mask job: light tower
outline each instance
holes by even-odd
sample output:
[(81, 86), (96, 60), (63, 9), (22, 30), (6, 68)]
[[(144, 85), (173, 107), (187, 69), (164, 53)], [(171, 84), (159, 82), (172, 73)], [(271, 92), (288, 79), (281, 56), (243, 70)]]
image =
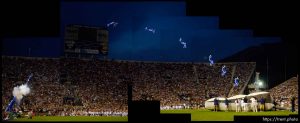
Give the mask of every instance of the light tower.
[(264, 84), (262, 80), (260, 80), (260, 76), (259, 78), (260, 72), (256, 72), (255, 80), (254, 84), (255, 88), (255, 91), (259, 91), (261, 90), (259, 89), (264, 87)]

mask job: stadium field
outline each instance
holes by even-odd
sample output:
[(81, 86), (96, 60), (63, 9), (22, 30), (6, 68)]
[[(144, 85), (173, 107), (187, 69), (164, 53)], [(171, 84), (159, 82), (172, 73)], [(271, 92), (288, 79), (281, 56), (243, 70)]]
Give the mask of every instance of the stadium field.
[[(290, 114), (299, 114), (295, 112), (293, 113), (289, 111), (276, 111), (256, 112), (214, 112), (207, 110), (162, 110), (161, 113), (191, 113), (192, 118), (190, 119), (193, 121), (233, 121), (234, 117), (234, 115), (238, 115), (261, 116), (271, 116), (269, 115), (276, 116), (287, 116)], [(32, 119), (22, 118), (14, 120), (17, 121), (125, 121), (123, 122), (128, 121), (127, 117), (110, 116), (112, 117), (104, 116), (63, 116), (65, 117), (59, 116), (37, 116)]]
[(191, 120), (194, 121), (233, 121), (235, 115), (247, 116), (275, 116), (273, 115), (287, 116), (290, 114), (299, 114), (297, 113), (293, 113), (289, 111), (275, 111), (257, 112), (225, 112), (221, 111), (219, 112), (215, 112), (208, 110), (162, 110), (161, 113), (191, 113)]

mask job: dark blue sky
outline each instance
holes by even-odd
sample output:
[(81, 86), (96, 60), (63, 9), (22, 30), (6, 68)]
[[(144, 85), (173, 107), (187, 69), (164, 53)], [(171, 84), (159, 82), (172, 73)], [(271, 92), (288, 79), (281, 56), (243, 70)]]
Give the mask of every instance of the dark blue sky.
[[(63, 38), (65, 25), (72, 24), (80, 24), (94, 26), (104, 26), (111, 21), (115, 21), (119, 23), (115, 28), (109, 28), (109, 57), (114, 59), (135, 60), (166, 61), (198, 61), (202, 62), (207, 61), (208, 54), (212, 53), (215, 60), (219, 60), (251, 46), (259, 45), (262, 43), (280, 42), (280, 38), (264, 37), (265, 38), (252, 37), (252, 30), (219, 30), (219, 18), (216, 16), (186, 16), (185, 2), (61, 2), (61, 33), (62, 37), (54, 38), (21, 38), (5, 39), (3, 42), (3, 55), (28, 55), (29, 47), (31, 56), (41, 56), (56, 57), (62, 55), (63, 51)], [(183, 48), (179, 41), (180, 36), (187, 44), (187, 49)], [(145, 30), (145, 26), (156, 29), (155, 34)]]

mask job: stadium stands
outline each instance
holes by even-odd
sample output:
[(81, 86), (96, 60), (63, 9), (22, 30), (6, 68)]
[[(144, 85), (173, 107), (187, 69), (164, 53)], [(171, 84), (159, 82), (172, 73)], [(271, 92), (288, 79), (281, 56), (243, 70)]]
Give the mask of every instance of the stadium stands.
[(278, 106), (282, 107), (286, 107), (290, 108), (291, 107), (290, 102), (291, 97), (295, 97), (295, 108), (297, 112), (298, 110), (298, 77), (293, 77), (276, 86), (269, 90), (272, 98), (273, 98), (278, 105)]
[[(206, 63), (182, 63), (160, 62), (119, 61), (108, 61), (75, 59), (53, 59), (13, 57), (2, 56), (3, 69), (2, 70), (2, 111), (4, 111), (12, 96), (12, 89), (18, 84), (22, 84), (30, 73), (33, 73), (33, 78), (31, 82), (32, 91), (28, 96), (24, 97), (21, 107), (25, 110), (33, 109), (39, 115), (88, 115), (87, 111), (91, 115), (117, 115), (126, 116), (128, 108), (127, 103), (127, 82), (133, 82), (133, 100), (159, 100), (161, 104), (161, 109), (199, 108), (204, 106), (204, 101), (210, 97), (221, 96), (227, 96), (233, 85), (233, 76), (239, 76), (240, 82), (237, 90), (232, 92), (232, 94), (238, 94), (252, 73), (251, 72), (255, 67), (255, 63), (217, 63), (212, 66)], [(67, 73), (67, 82), (60, 84), (60, 75)], [(225, 77), (221, 76), (221, 68), (224, 64), (227, 68), (227, 73)], [(73, 102), (65, 103), (66, 97), (74, 99), (78, 99), (80, 103)], [(236, 67), (235, 71), (232, 69)]]

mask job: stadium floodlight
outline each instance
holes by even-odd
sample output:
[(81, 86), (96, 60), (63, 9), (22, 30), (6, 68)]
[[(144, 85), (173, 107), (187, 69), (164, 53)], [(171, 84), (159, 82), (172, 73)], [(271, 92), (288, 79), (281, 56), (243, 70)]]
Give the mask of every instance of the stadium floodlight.
[(263, 82), (261, 81), (259, 81), (258, 84), (261, 88), (263, 86)]
[(260, 88), (264, 88), (264, 82), (262, 80), (258, 79), (258, 80), (254, 82), (255, 89), (256, 91), (260, 91)]

